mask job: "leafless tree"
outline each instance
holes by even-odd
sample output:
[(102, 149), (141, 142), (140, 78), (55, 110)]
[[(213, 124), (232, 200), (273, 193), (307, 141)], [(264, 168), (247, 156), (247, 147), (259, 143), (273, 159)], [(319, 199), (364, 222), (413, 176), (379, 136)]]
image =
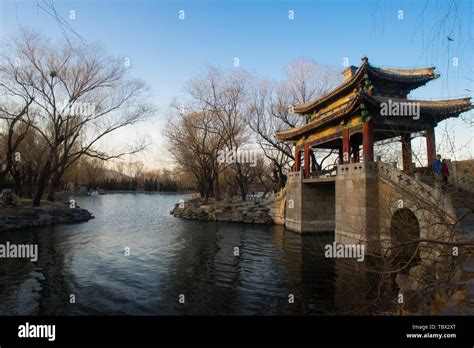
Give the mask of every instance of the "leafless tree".
[(27, 123), (45, 140), (44, 150), (47, 155), (39, 173), (33, 204), (37, 206), (48, 184), (48, 199), (52, 200), (61, 178), (69, 167), (83, 156), (98, 158), (104, 160), (115, 158), (142, 150), (147, 145), (142, 142), (117, 151), (107, 151), (101, 144), (104, 138), (118, 129), (132, 125), (149, 117), (154, 113), (154, 109), (148, 102), (147, 87), (142, 81), (128, 77), (126, 66), (119, 61), (107, 57), (100, 49), (78, 45), (72, 49), (70, 44), (54, 44), (37, 34), (23, 31), (20, 36), (6, 44), (1, 56), (0, 71), (0, 87), (2, 94), (18, 100), (33, 100), (30, 109), (34, 107), (34, 112), (28, 113)]
[[(249, 130), (245, 114), (247, 106), (249, 75), (244, 72), (224, 72), (216, 68), (210, 67), (202, 74), (196, 78), (191, 80), (188, 85), (188, 91), (197, 109), (201, 110), (212, 117), (211, 127), (208, 131), (215, 134), (220, 134), (222, 142), (220, 150), (237, 151), (249, 141)], [(246, 193), (249, 176), (249, 165), (238, 162), (228, 165), (235, 173), (234, 179), (239, 189), (242, 200), (246, 200)], [(227, 166), (224, 162), (215, 167), (219, 170), (214, 175), (216, 181), (217, 195), (219, 195), (219, 172)]]
[(211, 114), (204, 112), (195, 112), (184, 114), (178, 113), (168, 121), (165, 135), (168, 139), (170, 155), (174, 158), (178, 166), (178, 170), (189, 173), (192, 173), (195, 178), (201, 196), (206, 200), (215, 195), (215, 182), (219, 171), (217, 162), (218, 152), (222, 147), (223, 141), (221, 135), (213, 132), (215, 119)]
[[(250, 127), (256, 134), (257, 142), (264, 154), (274, 167), (279, 188), (284, 187), (285, 183), (284, 171), (294, 159), (293, 145), (286, 141), (282, 141), (275, 138), (275, 131), (299, 126), (307, 121), (304, 117), (291, 113), (291, 105), (308, 102), (325, 94), (340, 82), (341, 78), (334, 68), (318, 64), (314, 61), (300, 58), (289, 64), (286, 68), (286, 80), (279, 82), (258, 81), (254, 87), (252, 95), (248, 114)], [(318, 164), (315, 154), (311, 153), (312, 163), (321, 166), (323, 161), (329, 156), (322, 150), (323, 158)]]
[(2, 148), (0, 162), (0, 189), (3, 188), (6, 175), (11, 171), (15, 160), (21, 161), (21, 153), (17, 151), (19, 148), (21, 143), (25, 138), (29, 129), (29, 125), (22, 122), (26, 117), (28, 109), (33, 101), (33, 99), (24, 99), (24, 103), (20, 110), (14, 111), (17, 107), (13, 104), (9, 105), (5, 103), (0, 107), (0, 119), (4, 126), (4, 133), (0, 135), (0, 139)]

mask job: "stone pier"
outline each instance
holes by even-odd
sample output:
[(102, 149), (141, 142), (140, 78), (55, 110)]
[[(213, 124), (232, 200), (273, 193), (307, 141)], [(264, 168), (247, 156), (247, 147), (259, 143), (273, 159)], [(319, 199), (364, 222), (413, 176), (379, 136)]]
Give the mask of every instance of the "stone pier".
[(292, 172), (289, 176), (287, 186), (285, 227), (289, 230), (301, 233), (312, 232), (323, 232), (334, 231), (335, 227), (335, 184), (334, 180), (322, 180), (316, 183), (309, 182), (303, 178), (302, 172)]
[(338, 173), (336, 177), (335, 191), (335, 208), (336, 212), (335, 233), (335, 238), (337, 243), (348, 244), (361, 244), (365, 245), (366, 252), (375, 251), (379, 250), (378, 219), (378, 183), (377, 162), (361, 162), (357, 163), (346, 164), (338, 166)]

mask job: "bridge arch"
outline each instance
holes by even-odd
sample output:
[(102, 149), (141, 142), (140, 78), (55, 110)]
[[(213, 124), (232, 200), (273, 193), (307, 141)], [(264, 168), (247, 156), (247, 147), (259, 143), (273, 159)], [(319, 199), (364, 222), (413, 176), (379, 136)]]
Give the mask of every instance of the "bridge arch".
[(421, 230), (419, 221), (415, 213), (407, 208), (396, 209), (391, 218), (390, 225), (390, 234), (392, 242), (392, 247), (391, 254), (400, 265), (401, 266), (405, 265), (412, 259), (410, 263), (412, 265), (419, 261), (420, 252), (417, 248), (419, 244), (418, 240), (421, 238)]

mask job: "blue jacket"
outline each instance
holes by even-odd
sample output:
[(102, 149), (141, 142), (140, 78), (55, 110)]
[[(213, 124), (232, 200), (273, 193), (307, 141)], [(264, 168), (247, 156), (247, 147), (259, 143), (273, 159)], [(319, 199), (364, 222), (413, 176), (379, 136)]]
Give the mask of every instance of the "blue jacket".
[(433, 164), (433, 173), (437, 174), (441, 174), (442, 172), (442, 164), (440, 160), (436, 159)]

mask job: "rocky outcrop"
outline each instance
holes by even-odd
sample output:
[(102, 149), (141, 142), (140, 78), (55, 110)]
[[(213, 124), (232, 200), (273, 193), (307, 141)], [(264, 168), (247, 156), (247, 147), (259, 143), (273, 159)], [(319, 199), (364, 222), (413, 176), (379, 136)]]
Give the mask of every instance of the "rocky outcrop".
[(95, 217), (85, 209), (73, 208), (51, 205), (44, 205), (39, 207), (24, 207), (6, 208), (0, 209), (0, 232), (7, 231), (18, 230), (33, 227), (39, 227), (59, 224), (81, 222), (87, 221)]
[(446, 259), (430, 264), (424, 263), (410, 268), (408, 274), (398, 274), (396, 278), (396, 282), (399, 288), (399, 294), (403, 294), (404, 300), (403, 305), (400, 309), (402, 314), (445, 315), (470, 315), (474, 314), (474, 262), (471, 260), (459, 260), (456, 262)]
[(17, 196), (9, 189), (4, 189), (2, 190), (1, 201), (1, 205), (4, 206), (19, 206), (19, 200)]
[(176, 204), (172, 211), (170, 213), (175, 217), (193, 220), (206, 221), (214, 221), (231, 222), (257, 224), (272, 224), (273, 220), (269, 213), (269, 209), (257, 202), (214, 201), (206, 202), (201, 199), (192, 199), (188, 201)]
[(274, 224), (283, 225), (285, 224), (285, 215), (286, 193), (286, 187), (284, 189), (276, 193), (271, 194), (263, 200), (260, 204), (263, 206), (268, 208), (269, 210), (268, 214), (272, 217)]

